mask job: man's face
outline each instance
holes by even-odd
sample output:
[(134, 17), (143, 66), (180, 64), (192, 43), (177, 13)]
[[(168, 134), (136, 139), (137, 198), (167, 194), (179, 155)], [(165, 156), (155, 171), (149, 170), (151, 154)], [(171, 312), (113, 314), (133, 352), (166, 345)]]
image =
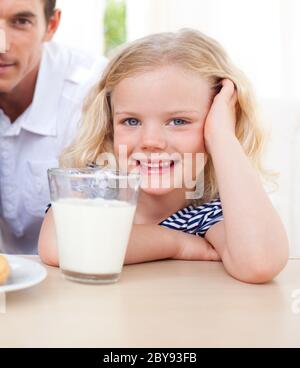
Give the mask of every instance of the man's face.
[(51, 28), (47, 26), (44, 10), (44, 0), (0, 0), (0, 30), (2, 47), (0, 47), (0, 93), (10, 93), (32, 72), (37, 69), (41, 58), (43, 42), (51, 39), (53, 35)]

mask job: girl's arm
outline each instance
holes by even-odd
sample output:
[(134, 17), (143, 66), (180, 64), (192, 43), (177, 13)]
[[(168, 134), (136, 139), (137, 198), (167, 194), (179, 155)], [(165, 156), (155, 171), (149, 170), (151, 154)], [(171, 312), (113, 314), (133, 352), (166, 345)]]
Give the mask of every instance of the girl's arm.
[[(217, 253), (205, 239), (196, 236), (165, 228), (158, 225), (133, 225), (124, 264), (130, 264), (165, 259), (200, 260), (210, 260), (217, 261), (221, 259)], [(43, 262), (51, 266), (59, 266), (58, 255), (55, 232), (52, 209), (50, 209), (46, 215), (40, 231), (39, 242), (38, 246), (39, 250), (39, 254)]]
[(236, 96), (233, 83), (227, 80), (223, 82), (223, 90), (216, 96), (207, 120), (205, 137), (206, 145), (212, 158), (216, 174), (224, 216), (224, 221), (212, 227), (206, 234), (206, 238), (216, 249), (221, 256), (224, 266), (231, 275), (243, 281), (258, 283), (269, 281), (283, 269), (288, 259), (288, 239), (283, 225), (278, 214), (273, 207), (270, 200), (265, 192), (257, 174), (251, 165), (235, 135), (235, 112)]
[(142, 225), (138, 224), (133, 226), (132, 232), (127, 251), (125, 260), (125, 264), (131, 264), (164, 259), (193, 260), (220, 261), (221, 259), (215, 249), (203, 238), (193, 235), (184, 233), (180, 231), (165, 228), (158, 225)]

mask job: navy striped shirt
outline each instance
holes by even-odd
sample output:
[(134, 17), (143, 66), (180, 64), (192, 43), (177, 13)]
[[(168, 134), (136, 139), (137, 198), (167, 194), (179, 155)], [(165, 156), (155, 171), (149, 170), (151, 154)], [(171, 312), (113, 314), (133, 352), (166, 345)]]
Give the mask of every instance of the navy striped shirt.
[(172, 215), (167, 219), (161, 222), (159, 225), (172, 229), (182, 231), (186, 233), (192, 234), (204, 237), (209, 228), (220, 221), (224, 220), (221, 203), (220, 199), (217, 199), (199, 206), (195, 206), (191, 205), (179, 211)]

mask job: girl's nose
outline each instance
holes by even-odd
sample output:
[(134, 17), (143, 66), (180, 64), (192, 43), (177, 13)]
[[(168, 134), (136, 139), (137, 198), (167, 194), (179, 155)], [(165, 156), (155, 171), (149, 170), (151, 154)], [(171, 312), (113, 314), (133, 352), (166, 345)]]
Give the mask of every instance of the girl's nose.
[(148, 127), (143, 126), (141, 133), (141, 139), (140, 143), (143, 150), (152, 151), (158, 151), (165, 150), (168, 144), (163, 130), (161, 127), (159, 127), (152, 125), (154, 126)]

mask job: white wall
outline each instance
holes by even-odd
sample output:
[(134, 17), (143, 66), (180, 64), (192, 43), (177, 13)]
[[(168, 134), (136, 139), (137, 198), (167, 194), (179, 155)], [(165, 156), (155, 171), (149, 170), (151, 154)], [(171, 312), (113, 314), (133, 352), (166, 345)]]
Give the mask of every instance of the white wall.
[(132, 40), (153, 32), (170, 31), (175, 31), (181, 28), (188, 27), (195, 28), (215, 38), (222, 43), (235, 63), (249, 76), (253, 83), (259, 96), (263, 98), (299, 98), (300, 72), (300, 24), (298, 20), (300, 12), (300, 0), (294, 0), (146, 0), (127, 0), (128, 10), (128, 38)]
[(72, 47), (81, 49), (93, 55), (102, 55), (103, 51), (103, 36), (104, 32), (103, 25), (103, 16), (105, 4), (105, 0), (58, 0), (57, 5), (62, 11), (62, 15), (61, 24), (55, 37), (55, 41), (68, 45)]
[(299, 143), (300, 139), (300, 99), (296, 100), (287, 100), (269, 99), (261, 102), (261, 106), (266, 127), (271, 136), (267, 149), (267, 153), (265, 161), (266, 167), (279, 173), (278, 184), (278, 189), (270, 195), (274, 205), (286, 226), (290, 241), (291, 257), (300, 257), (300, 233), (299, 229), (300, 209), (300, 147)]
[[(196, 28), (214, 37), (222, 43), (235, 63), (244, 70), (254, 84), (258, 95), (263, 98), (287, 98), (294, 99), (299, 98), (300, 72), (300, 24), (298, 20), (300, 12), (300, 0), (126, 0), (128, 21), (127, 23), (128, 39), (132, 40), (153, 32), (173, 31), (186, 27)], [(58, 5), (62, 10), (62, 22), (55, 39), (60, 42), (85, 50), (96, 55), (103, 52), (103, 16), (106, 0), (58, 0)]]

